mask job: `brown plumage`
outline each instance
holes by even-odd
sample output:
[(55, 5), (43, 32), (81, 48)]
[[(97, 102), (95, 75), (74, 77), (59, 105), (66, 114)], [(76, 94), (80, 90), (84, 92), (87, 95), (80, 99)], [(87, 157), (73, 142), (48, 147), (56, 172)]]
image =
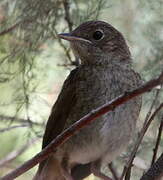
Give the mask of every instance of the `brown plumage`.
[[(65, 81), (59, 96), (52, 109), (51, 115), (48, 120), (43, 140), (43, 148), (47, 146), (50, 142), (66, 128), (94, 109), (100, 106), (127, 91), (129, 91), (141, 85), (141, 81), (140, 77), (132, 68), (132, 61), (129, 49), (121, 33), (107, 23), (100, 21), (89, 21), (81, 25), (69, 34), (60, 34), (59, 37), (70, 41), (71, 46), (76, 57), (80, 59), (81, 65), (72, 71)], [(66, 180), (79, 180), (91, 173), (103, 179), (107, 180), (111, 179), (100, 172), (100, 167), (109, 163), (113, 160), (124, 150), (133, 134), (138, 117), (141, 105), (141, 97), (138, 97), (118, 107), (113, 111), (98, 118), (92, 123), (86, 127), (82, 129), (56, 150), (58, 151), (41, 163), (38, 170), (35, 180)]]

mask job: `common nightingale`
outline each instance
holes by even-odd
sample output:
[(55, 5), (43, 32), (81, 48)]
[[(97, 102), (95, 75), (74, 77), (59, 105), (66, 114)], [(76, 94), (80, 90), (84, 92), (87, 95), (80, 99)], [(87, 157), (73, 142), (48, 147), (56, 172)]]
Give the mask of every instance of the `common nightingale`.
[[(43, 143), (42, 148), (44, 148), (64, 130), (91, 111), (122, 94), (126, 92), (134, 89), (142, 84), (139, 74), (134, 71), (132, 67), (132, 60), (130, 52), (123, 35), (111, 25), (102, 21), (89, 21), (82, 24), (73, 31), (68, 33), (59, 34), (59, 37), (69, 41), (75, 56), (80, 59), (80, 65), (71, 72), (65, 81), (57, 100), (54, 105), (47, 123), (45, 133), (43, 139)], [(112, 161), (124, 150), (133, 134), (139, 114), (141, 106), (141, 97), (136, 97), (113, 110), (98, 118), (87, 126), (82, 129), (58, 148), (55, 153), (39, 164), (39, 168), (35, 177), (35, 180), (80, 180), (92, 173), (96, 176), (105, 180), (109, 180), (111, 179), (100, 171), (100, 167), (106, 165)]]

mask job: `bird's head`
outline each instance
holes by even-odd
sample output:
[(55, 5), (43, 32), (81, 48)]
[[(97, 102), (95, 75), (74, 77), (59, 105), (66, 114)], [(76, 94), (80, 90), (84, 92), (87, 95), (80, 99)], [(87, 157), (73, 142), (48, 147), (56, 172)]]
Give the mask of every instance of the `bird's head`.
[(75, 55), (76, 56), (80, 58), (82, 64), (104, 64), (117, 61), (124, 63), (126, 62), (129, 63), (131, 59), (130, 56), (130, 52), (125, 40), (122, 34), (112, 26), (109, 24), (105, 22), (101, 21), (89, 21), (82, 24), (76, 28), (76, 29), (69, 33), (64, 33), (57, 35), (61, 38), (69, 41), (71, 45), (73, 51)]

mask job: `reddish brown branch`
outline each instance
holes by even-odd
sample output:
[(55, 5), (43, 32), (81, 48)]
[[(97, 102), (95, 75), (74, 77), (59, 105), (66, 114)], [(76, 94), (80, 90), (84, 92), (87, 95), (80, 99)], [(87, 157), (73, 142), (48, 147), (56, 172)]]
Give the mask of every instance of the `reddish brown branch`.
[(132, 164), (132, 163), (134, 159), (140, 144), (143, 138), (151, 123), (157, 114), (163, 107), (163, 103), (161, 103), (157, 109), (156, 109), (147, 122), (143, 127), (141, 130), (140, 134), (136, 142), (132, 152), (130, 156), (129, 160), (124, 168), (124, 169), (121, 176), (121, 180), (122, 180), (125, 175), (127, 172), (128, 171), (130, 171)]
[(156, 142), (155, 147), (153, 150), (153, 156), (151, 164), (151, 167), (154, 162), (155, 162), (157, 154), (158, 149), (161, 139), (161, 137), (163, 129), (163, 116), (162, 119), (160, 123), (158, 134)]
[(150, 81), (149, 81), (142, 86), (130, 92), (126, 92), (125, 94), (118, 97), (102, 106), (92, 111), (88, 114), (72, 125), (72, 126), (65, 130), (47, 146), (39, 153), (34, 156), (33, 158), (26, 162), (22, 165), (10, 173), (3, 177), (2, 178), (1, 180), (11, 180), (19, 176), (36, 165), (37, 164), (44, 160), (55, 151), (58, 146), (62, 144), (72, 136), (80, 129), (84, 127), (94, 120), (98, 117), (108, 112), (113, 110), (120, 105), (124, 103), (137, 96), (139, 96), (146, 92), (150, 91), (153, 88), (163, 83), (163, 71), (160, 76), (157, 78)]

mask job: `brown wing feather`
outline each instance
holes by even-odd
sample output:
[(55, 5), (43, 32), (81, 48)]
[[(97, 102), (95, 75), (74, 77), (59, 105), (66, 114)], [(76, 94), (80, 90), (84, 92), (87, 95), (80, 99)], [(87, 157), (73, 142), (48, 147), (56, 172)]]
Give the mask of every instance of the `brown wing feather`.
[[(75, 86), (76, 82), (75, 80), (76, 78), (77, 68), (72, 71), (64, 83), (64, 84), (56, 102), (53, 107), (47, 123), (45, 132), (43, 137), (43, 141), (42, 148), (44, 148), (54, 139), (63, 131), (67, 118), (72, 107), (75, 106), (76, 101)], [(41, 170), (45, 162), (44, 160), (40, 165), (39, 168), (39, 170)]]

